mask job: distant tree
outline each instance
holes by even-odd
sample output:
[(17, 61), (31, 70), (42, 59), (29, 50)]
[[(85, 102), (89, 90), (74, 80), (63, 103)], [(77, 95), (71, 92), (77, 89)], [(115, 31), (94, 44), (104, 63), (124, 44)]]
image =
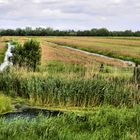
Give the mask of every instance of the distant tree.
[(44, 28), (38, 27), (40, 28), (33, 29), (30, 27), (25, 27), (27, 28), (23, 29), (18, 28), (14, 30), (12, 29), (0, 29), (0, 36), (15, 36), (13, 35), (20, 36), (135, 36), (140, 37), (140, 31), (138, 31), (134, 32), (130, 30), (122, 31), (109, 31), (108, 29), (104, 28), (102, 28), (98, 29), (94, 28), (90, 30), (84, 30), (80, 31), (82, 30), (77, 31), (71, 30), (53, 30), (53, 29), (49, 27), (50, 28)]
[(97, 33), (98, 29), (94, 28), (92, 29), (91, 30), (91, 35), (93, 36), (97, 36)]
[(26, 27), (25, 30), (25, 35), (28, 36), (33, 35), (33, 32), (31, 27)]
[(135, 36), (140, 37), (140, 31), (136, 31), (134, 34)]
[(99, 36), (109, 36), (109, 31), (105, 28), (101, 28), (97, 30), (96, 35)]
[(126, 30), (123, 32), (123, 36), (133, 36), (133, 32), (130, 30)]

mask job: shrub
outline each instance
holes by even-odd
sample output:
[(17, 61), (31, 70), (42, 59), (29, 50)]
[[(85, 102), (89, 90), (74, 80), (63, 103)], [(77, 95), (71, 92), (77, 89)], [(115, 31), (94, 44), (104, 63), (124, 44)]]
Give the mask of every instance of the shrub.
[(36, 70), (37, 66), (40, 62), (41, 56), (41, 50), (39, 44), (39, 42), (32, 40), (28, 40), (30, 41), (25, 42), (23, 46), (19, 44), (13, 49), (12, 50), (13, 58), (12, 56), (13, 64), (16, 65), (17, 65), (21, 67), (21, 66), (25, 66), (34, 71)]

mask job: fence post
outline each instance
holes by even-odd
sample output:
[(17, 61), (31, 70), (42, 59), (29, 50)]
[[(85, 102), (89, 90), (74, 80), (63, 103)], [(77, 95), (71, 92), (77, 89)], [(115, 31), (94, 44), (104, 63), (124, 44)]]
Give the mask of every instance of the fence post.
[(102, 64), (101, 63), (99, 72), (103, 72), (104, 68), (104, 64)]
[(135, 84), (139, 87), (137, 88), (140, 89), (140, 68), (138, 64), (135, 64), (134, 71), (133, 79)]

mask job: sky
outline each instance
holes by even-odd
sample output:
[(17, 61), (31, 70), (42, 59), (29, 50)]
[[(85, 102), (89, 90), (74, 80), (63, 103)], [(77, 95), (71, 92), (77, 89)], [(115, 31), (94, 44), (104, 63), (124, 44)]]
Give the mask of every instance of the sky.
[(123, 30), (130, 29), (134, 31), (139, 30), (140, 30), (140, 0), (0, 0), (0, 28), (14, 28), (14, 29), (19, 27), (22, 28), (29, 26), (34, 28), (37, 27), (51, 27), (55, 29), (65, 30), (66, 29), (84, 30), (89, 29), (96, 28), (100, 28), (104, 27), (109, 29), (110, 30)]

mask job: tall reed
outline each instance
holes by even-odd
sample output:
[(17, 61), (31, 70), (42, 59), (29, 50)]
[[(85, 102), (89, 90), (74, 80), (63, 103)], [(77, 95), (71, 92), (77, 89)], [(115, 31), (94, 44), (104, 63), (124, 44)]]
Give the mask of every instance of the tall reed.
[(53, 75), (53, 76), (44, 75), (40, 73), (37, 74), (33, 73), (27, 73), (29, 74), (23, 76), (15, 71), (8, 71), (10, 72), (4, 71), (6, 72), (0, 73), (0, 90), (6, 93), (7, 95), (24, 97), (29, 99), (35, 102), (39, 102), (42, 104), (54, 105), (65, 106), (80, 106), (85, 107), (90, 106), (90, 107), (98, 105), (107, 104), (118, 106), (126, 105), (127, 106), (132, 106), (139, 103), (140, 100), (139, 91), (131, 81), (124, 78), (120, 78), (114, 77), (114, 78), (99, 76), (101, 75), (96, 75), (93, 77), (86, 79), (83, 77), (79, 78), (70, 78), (57, 76)]

